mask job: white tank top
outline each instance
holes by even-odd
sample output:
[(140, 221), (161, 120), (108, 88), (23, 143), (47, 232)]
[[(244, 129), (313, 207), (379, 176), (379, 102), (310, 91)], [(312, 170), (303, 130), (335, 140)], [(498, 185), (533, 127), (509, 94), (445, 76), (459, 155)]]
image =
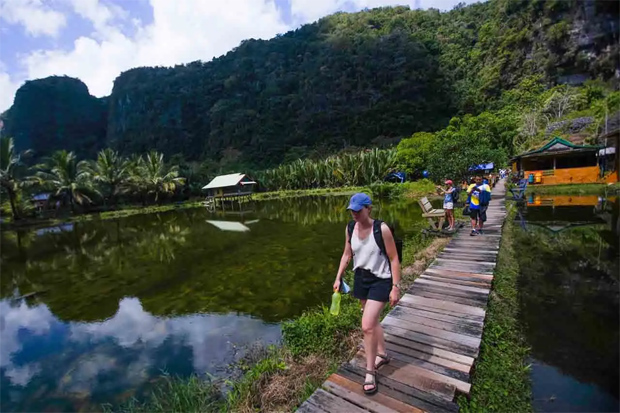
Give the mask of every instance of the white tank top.
[(354, 229), (351, 239), (351, 245), (353, 253), (353, 258), (354, 270), (358, 268), (369, 270), (374, 275), (380, 278), (391, 278), (391, 274), (388, 259), (382, 254), (380, 249), (376, 242), (372, 229), (371, 230), (368, 236), (362, 240), (358, 237), (356, 232)]

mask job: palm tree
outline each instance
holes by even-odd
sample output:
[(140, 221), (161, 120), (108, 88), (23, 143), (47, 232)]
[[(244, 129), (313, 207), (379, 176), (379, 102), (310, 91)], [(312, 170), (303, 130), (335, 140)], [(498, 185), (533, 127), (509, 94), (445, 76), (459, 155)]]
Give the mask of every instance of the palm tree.
[(19, 219), (19, 212), (16, 205), (16, 200), (19, 188), (24, 182), (22, 172), (23, 167), (22, 158), (31, 151), (26, 151), (22, 153), (17, 153), (14, 145), (14, 141), (12, 137), (0, 137), (0, 187), (6, 191), (9, 197), (13, 219)]
[(91, 203), (92, 201), (89, 195), (98, 193), (93, 186), (89, 171), (89, 166), (87, 161), (78, 161), (74, 153), (62, 150), (54, 153), (48, 158), (46, 163), (39, 166), (40, 171), (36, 174), (44, 187), (48, 187), (55, 191), (55, 196), (68, 198), (72, 211), (74, 211), (76, 201), (78, 204)]
[(174, 193), (178, 185), (183, 185), (186, 179), (179, 176), (179, 169), (177, 165), (167, 167), (164, 161), (163, 154), (151, 150), (145, 157), (139, 157), (135, 159), (134, 164), (130, 167), (131, 179), (134, 186), (138, 188), (141, 193), (148, 195), (154, 194), (154, 201), (158, 203), (160, 194)]
[(92, 164), (88, 170), (94, 182), (98, 183), (105, 188), (105, 200), (110, 200), (113, 204), (119, 192), (123, 186), (128, 181), (129, 175), (129, 162), (115, 151), (109, 148), (107, 148), (99, 152), (97, 159)]

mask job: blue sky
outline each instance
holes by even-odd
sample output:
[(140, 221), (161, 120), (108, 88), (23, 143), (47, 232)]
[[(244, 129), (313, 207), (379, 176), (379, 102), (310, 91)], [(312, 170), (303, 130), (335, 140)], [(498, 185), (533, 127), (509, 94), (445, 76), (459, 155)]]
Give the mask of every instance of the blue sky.
[(167, 66), (199, 60), (207, 61), (228, 51), (247, 38), (269, 38), (338, 11), (353, 11), (386, 5), (407, 5), (413, 8), (436, 8), (449, 11), (459, 0), (185, 0), (0, 0), (0, 113), (10, 107), (16, 90), (24, 81), (54, 75), (67, 75), (79, 78), (87, 84), (92, 95), (105, 96), (111, 92), (113, 81), (122, 71), (139, 66)]

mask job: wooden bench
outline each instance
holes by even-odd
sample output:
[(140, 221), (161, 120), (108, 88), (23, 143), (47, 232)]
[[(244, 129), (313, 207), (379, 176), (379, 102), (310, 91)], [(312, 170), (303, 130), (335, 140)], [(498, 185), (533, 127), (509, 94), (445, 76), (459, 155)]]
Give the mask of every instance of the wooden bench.
[(445, 211), (442, 209), (434, 209), (429, 201), (426, 197), (421, 198), (417, 201), (422, 209), (422, 216), (427, 219), (431, 227), (435, 230), (440, 230), (443, 228), (443, 224), (445, 220)]

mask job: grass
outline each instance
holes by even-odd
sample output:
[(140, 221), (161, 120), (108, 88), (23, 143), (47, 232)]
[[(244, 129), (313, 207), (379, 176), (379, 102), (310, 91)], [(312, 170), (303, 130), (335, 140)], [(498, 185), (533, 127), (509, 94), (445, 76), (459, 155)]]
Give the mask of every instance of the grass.
[(401, 184), (381, 182), (366, 186), (357, 186), (334, 188), (320, 188), (300, 190), (285, 190), (257, 193), (253, 195), (253, 200), (279, 199), (284, 198), (315, 195), (349, 195), (358, 192), (365, 192), (374, 197), (383, 198), (397, 198), (403, 196), (413, 198), (428, 195), (436, 194), (436, 189), (434, 184), (425, 178), (414, 182), (406, 182)]
[(603, 194), (607, 192), (616, 192), (620, 191), (620, 184), (595, 184), (573, 184), (551, 185), (542, 185), (538, 186), (534, 185), (528, 185), (526, 193), (546, 194), (581, 195), (586, 195)]
[(225, 401), (217, 384), (210, 380), (205, 380), (195, 376), (182, 379), (164, 375), (149, 396), (146, 401), (142, 403), (134, 399), (123, 405), (114, 407), (108, 404), (102, 406), (104, 412), (140, 413), (161, 412), (221, 412), (225, 405)]
[(458, 402), (462, 412), (531, 412), (531, 384), (529, 376), (529, 367), (526, 363), (526, 358), (529, 352), (517, 319), (518, 307), (518, 293), (517, 280), (519, 276), (519, 268), (514, 249), (514, 220), (515, 210), (510, 210), (504, 226), (498, 262), (495, 271), (492, 291), (489, 302), (480, 352), (472, 379), (472, 388), (469, 399), (463, 396), (459, 397)]
[(367, 188), (365, 187), (342, 187), (338, 188), (320, 188), (297, 190), (285, 190), (255, 193), (251, 196), (253, 200), (259, 200), (280, 199), (285, 198), (318, 195), (349, 195), (357, 192), (361, 192)]

